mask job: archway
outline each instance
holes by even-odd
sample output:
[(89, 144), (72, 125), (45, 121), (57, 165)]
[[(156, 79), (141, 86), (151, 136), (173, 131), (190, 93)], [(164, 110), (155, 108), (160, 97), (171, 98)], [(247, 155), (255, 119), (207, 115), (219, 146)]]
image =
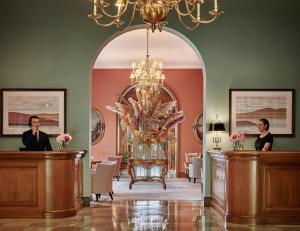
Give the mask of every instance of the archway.
[[(202, 110), (204, 117), (205, 121), (205, 98), (206, 92), (205, 94), (206, 87), (205, 89), (206, 77), (205, 66), (202, 57), (197, 49), (188, 38), (178, 32), (174, 30), (169, 28), (165, 28), (165, 32), (175, 37), (187, 46), (193, 52), (193, 56), (196, 57), (198, 65), (201, 69), (203, 78), (203, 84), (202, 93), (201, 97), (203, 105)], [(113, 43), (114, 41), (119, 39), (122, 36), (141, 29), (147, 28), (143, 25), (144, 26), (136, 26), (129, 29), (131, 30), (124, 32), (118, 32), (113, 35), (99, 48), (98, 53), (98, 60), (102, 60), (102, 62), (105, 66), (104, 60), (99, 57), (105, 55), (105, 53)], [(132, 60), (133, 61), (142, 58), (144, 53), (145, 47), (143, 47), (141, 52), (138, 54), (138, 58), (132, 58), (130, 61), (127, 57), (127, 69)], [(205, 153), (205, 131), (202, 132), (204, 133), (203, 140), (202, 153)], [(176, 56), (182, 59), (178, 61), (183, 61), (187, 56), (182, 55)], [(152, 49), (150, 52), (150, 59), (152, 55)], [(117, 144), (115, 144), (115, 151), (117, 148)], [(202, 155), (204, 156), (204, 162), (205, 164), (205, 159), (206, 155)], [(142, 38), (142, 43), (144, 43), (144, 38)], [(128, 71), (127, 79), (129, 75), (130, 71)], [(205, 173), (205, 165), (203, 163), (204, 169)], [(112, 92), (112, 94), (116, 94), (116, 92)], [(169, 48), (168, 52), (172, 51)], [(116, 100), (110, 103), (113, 104)], [(139, 44), (133, 44), (136, 46)], [(133, 48), (131, 52), (134, 52)], [(121, 51), (119, 54), (123, 54)], [(192, 127), (191, 129), (191, 135), (192, 133)], [(189, 149), (184, 151), (190, 151)], [(110, 68), (109, 64), (107, 67)], [(185, 158), (181, 156), (182, 159)], [(97, 61), (94, 62), (97, 64)], [(156, 45), (152, 45), (153, 47)], [(168, 58), (172, 56), (170, 55)], [(183, 153), (180, 155), (184, 155)], [(178, 47), (175, 48), (178, 49)], [(109, 62), (112, 63), (114, 62)], [(113, 153), (108, 153), (111, 154)]]

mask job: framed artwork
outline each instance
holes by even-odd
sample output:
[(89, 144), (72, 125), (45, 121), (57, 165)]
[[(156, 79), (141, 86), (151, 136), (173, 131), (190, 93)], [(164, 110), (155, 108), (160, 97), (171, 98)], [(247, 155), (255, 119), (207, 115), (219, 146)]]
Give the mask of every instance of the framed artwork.
[(101, 113), (101, 112), (94, 108), (92, 108), (92, 119), (91, 136), (92, 144), (94, 145), (101, 141), (104, 135), (105, 131), (105, 122), (103, 117)]
[(23, 132), (30, 129), (28, 126), (29, 116), (35, 115), (40, 118), (41, 128), (39, 128), (50, 136), (54, 136), (66, 132), (66, 89), (1, 89), (1, 136), (21, 136)]
[(277, 90), (265, 89), (260, 90), (254, 89), (229, 89), (229, 104), (230, 109), (229, 122), (230, 134), (241, 131), (245, 131), (250, 135), (255, 135), (259, 134), (257, 126), (259, 119), (266, 118), (270, 123), (270, 131), (273, 135), (280, 136), (294, 136), (295, 134), (294, 98), (294, 89), (275, 89)]
[(194, 120), (193, 125), (193, 132), (194, 136), (199, 143), (202, 144), (203, 140), (203, 113), (199, 113)]

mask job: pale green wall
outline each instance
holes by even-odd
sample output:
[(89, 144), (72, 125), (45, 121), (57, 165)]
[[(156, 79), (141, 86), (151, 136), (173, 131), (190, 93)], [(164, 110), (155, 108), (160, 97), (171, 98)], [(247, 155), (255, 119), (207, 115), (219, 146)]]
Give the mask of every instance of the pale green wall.
[[(112, 29), (100, 29), (88, 19), (87, 15), (90, 11), (90, 1), (82, 0), (73, 1), (69, 0), (37, 1), (30, 0), (26, 1), (0, 1), (0, 88), (67, 88), (67, 127), (75, 135), (70, 147), (77, 149), (89, 149), (90, 72), (93, 62), (102, 43), (116, 31)], [(199, 50), (206, 65), (207, 79), (207, 103), (207, 123), (218, 113), (223, 121), (228, 122), (228, 88), (296, 88), (296, 115), (299, 115), (300, 105), (300, 97), (298, 93), (300, 89), (300, 66), (298, 62), (300, 34), (299, 28), (300, 16), (298, 12), (300, 2), (292, 0), (282, 1), (277, 0), (253, 1), (224, 0), (220, 3), (223, 7), (225, 14), (212, 24), (201, 26), (196, 32), (190, 32), (180, 27), (177, 22), (168, 24), (189, 38)], [(276, 138), (275, 149), (299, 149), (299, 133), (300, 125), (296, 122), (296, 138)], [(0, 150), (10, 150), (20, 146), (20, 139), (0, 137)], [(85, 171), (85, 195), (89, 196), (89, 184), (88, 171)], [(85, 158), (85, 169), (88, 170), (88, 158)], [(228, 141), (224, 147), (230, 147)], [(211, 194), (208, 189), (206, 195)], [(210, 144), (208, 138), (208, 149)], [(51, 140), (54, 147), (55, 142)], [(248, 146), (252, 145), (250, 140)]]

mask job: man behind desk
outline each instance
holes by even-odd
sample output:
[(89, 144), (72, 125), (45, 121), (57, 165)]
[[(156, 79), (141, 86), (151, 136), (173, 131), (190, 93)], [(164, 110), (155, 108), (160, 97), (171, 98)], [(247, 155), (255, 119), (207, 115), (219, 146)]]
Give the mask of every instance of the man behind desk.
[(48, 151), (52, 151), (52, 148), (50, 143), (49, 138), (47, 134), (39, 130), (40, 124), (39, 117), (37, 116), (30, 116), (28, 124), (30, 128), (31, 126), (31, 129), (27, 131), (25, 131), (22, 135), (22, 141), (26, 148), (40, 148), (44, 150), (46, 149)]

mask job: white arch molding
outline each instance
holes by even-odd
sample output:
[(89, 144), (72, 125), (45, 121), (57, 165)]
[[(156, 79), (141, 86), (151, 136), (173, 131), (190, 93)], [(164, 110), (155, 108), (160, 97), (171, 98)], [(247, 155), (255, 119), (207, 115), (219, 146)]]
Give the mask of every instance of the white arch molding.
[[(197, 58), (198, 58), (199, 64), (198, 68), (202, 68), (203, 78), (203, 123), (205, 126), (206, 116), (206, 70), (203, 58), (198, 49), (186, 36), (177, 31), (173, 29), (168, 27), (163, 27), (163, 31), (170, 33), (174, 38), (174, 35), (181, 40), (191, 48)], [(147, 25), (142, 24), (138, 25), (132, 26), (125, 31), (118, 31), (108, 37), (108, 39), (100, 45), (92, 61), (90, 71), (90, 89), (92, 89), (92, 71), (97, 61), (101, 60), (97, 58), (99, 57), (106, 47), (110, 47), (108, 45), (116, 39), (129, 33), (136, 30), (147, 29)], [(203, 142), (202, 146), (203, 160), (203, 171), (204, 175), (203, 190), (204, 188), (203, 196), (211, 196), (206, 194), (206, 192), (208, 189), (209, 185), (206, 184), (207, 179), (206, 168), (207, 170), (206, 162), (207, 164), (206, 145), (206, 130), (204, 125), (203, 134)], [(145, 42), (142, 51), (142, 57), (140, 53), (138, 58), (130, 61), (130, 62), (139, 60), (144, 57), (145, 51)], [(150, 59), (155, 57), (155, 53), (151, 53), (151, 42), (150, 44)], [(90, 98), (90, 109), (91, 107), (91, 96)], [(170, 64), (170, 68), (176, 68), (172, 67)], [(184, 59), (185, 57), (181, 55)], [(143, 40), (146, 41), (146, 38)], [(118, 68), (122, 68), (121, 66)], [(155, 52), (155, 50), (152, 51)], [(128, 63), (127, 66), (128, 69)], [(90, 149), (91, 151), (91, 146)]]

